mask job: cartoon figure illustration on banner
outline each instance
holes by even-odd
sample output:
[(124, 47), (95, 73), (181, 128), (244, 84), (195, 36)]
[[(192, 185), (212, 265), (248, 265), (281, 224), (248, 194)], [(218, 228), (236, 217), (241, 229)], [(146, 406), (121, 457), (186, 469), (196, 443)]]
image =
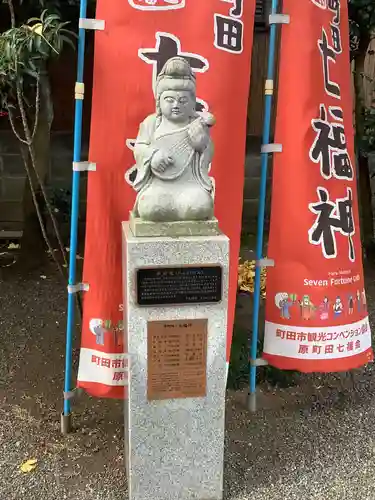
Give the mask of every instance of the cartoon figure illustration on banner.
[(362, 302), (364, 310), (366, 311), (367, 307), (367, 302), (365, 290), (363, 288), (362, 295)]
[(278, 309), (280, 309), (280, 317), (283, 319), (287, 319), (287, 320), (291, 319), (290, 310), (291, 307), (295, 304), (295, 300), (291, 300), (293, 296), (289, 296), (289, 294), (285, 292), (281, 292), (275, 295), (275, 304)]
[(352, 295), (350, 294), (348, 298), (348, 314), (351, 315), (354, 313), (354, 300)]
[(316, 307), (314, 305), (311, 301), (309, 295), (304, 295), (299, 303), (300, 304), (301, 312), (302, 319), (307, 320), (309, 320), (313, 318), (315, 314)]
[(185, 0), (129, 0), (129, 4), (133, 7), (140, 10), (150, 11), (161, 10), (173, 10), (180, 9), (185, 7)]
[(319, 306), (319, 316), (321, 320), (327, 320), (329, 317), (329, 300), (327, 296), (325, 296), (323, 300)]
[(357, 307), (357, 311), (360, 312), (361, 312), (361, 294), (359, 290), (357, 290), (356, 295)]
[(343, 305), (340, 297), (338, 296), (337, 296), (333, 305), (333, 309), (334, 317), (337, 318), (341, 316), (343, 312)]
[(89, 328), (91, 332), (96, 338), (96, 344), (99, 345), (104, 345), (106, 331), (104, 327), (104, 322), (102, 319), (94, 318), (90, 320), (89, 324)]

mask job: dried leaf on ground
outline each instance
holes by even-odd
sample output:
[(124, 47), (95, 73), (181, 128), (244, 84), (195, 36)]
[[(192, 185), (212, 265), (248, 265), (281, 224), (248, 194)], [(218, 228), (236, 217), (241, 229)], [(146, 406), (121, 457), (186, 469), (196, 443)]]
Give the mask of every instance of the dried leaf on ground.
[(20, 468), (21, 472), (25, 473), (29, 473), (36, 469), (38, 463), (37, 459), (29, 459), (20, 465)]
[[(255, 260), (250, 261), (244, 261), (242, 264), (240, 261), (238, 268), (238, 286), (240, 290), (246, 292), (250, 293), (254, 293), (254, 289), (256, 264)], [(266, 268), (262, 268), (261, 273), (261, 295), (264, 299), (266, 295)]]

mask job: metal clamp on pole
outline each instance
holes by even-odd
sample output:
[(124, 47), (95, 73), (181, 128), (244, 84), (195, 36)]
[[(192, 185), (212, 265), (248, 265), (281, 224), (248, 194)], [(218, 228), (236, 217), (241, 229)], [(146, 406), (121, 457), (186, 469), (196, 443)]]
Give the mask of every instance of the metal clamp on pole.
[(84, 100), (85, 88), (85, 84), (82, 82), (76, 82), (75, 87), (75, 99), (78, 100)]
[(82, 29), (88, 30), (103, 31), (105, 30), (105, 21), (103, 20), (94, 19), (86, 18), (80, 18), (79, 21), (79, 28)]
[(68, 285), (67, 289), (69, 294), (74, 294), (80, 292), (88, 291), (89, 289), (89, 284), (83, 283), (77, 283), (79, 284), (72, 285)]
[(274, 90), (274, 81), (271, 79), (267, 79), (265, 82), (265, 95), (271, 95), (272, 97)]
[(281, 153), (283, 149), (282, 144), (271, 143), (269, 144), (263, 144), (261, 147), (261, 153), (268, 153), (266, 154), (273, 153)]
[(64, 400), (71, 400), (75, 398), (76, 394), (75, 395), (75, 390), (74, 390), (67, 392), (63, 392)]
[(259, 367), (264, 366), (268, 366), (268, 361), (262, 358), (258, 358), (254, 360), (250, 360), (250, 365), (252, 366)]
[(256, 267), (260, 268), (271, 267), (275, 267), (275, 261), (272, 259), (268, 259), (264, 258), (256, 261)]
[(269, 23), (270, 25), (275, 24), (290, 24), (290, 15), (286, 14), (270, 14), (269, 17)]
[(96, 163), (94, 163), (86, 161), (81, 161), (83, 162), (73, 162), (73, 171), (83, 172), (86, 171), (96, 171)]

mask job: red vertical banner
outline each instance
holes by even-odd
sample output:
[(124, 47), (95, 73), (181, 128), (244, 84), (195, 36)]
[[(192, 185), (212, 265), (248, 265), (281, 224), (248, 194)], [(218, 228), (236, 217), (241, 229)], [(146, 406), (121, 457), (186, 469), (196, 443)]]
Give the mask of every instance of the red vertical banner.
[(350, 67), (348, 9), (346, 0), (283, 0), (283, 12), (290, 15), (290, 24), (282, 27), (278, 96), (275, 142), (282, 144), (282, 153), (274, 155), (271, 221), (268, 256), (275, 260), (275, 267), (268, 270), (264, 357), (270, 364), (279, 368), (311, 372), (343, 371), (356, 368), (373, 360), (371, 337), (364, 284), (358, 208), (352, 115), (351, 74)]
[(90, 149), (90, 161), (96, 163), (96, 172), (89, 174), (84, 280), (89, 286), (84, 299), (84, 311), (78, 385), (93, 395), (103, 397), (123, 398), (127, 379), (127, 362), (123, 344), (121, 258), (121, 222), (128, 219), (135, 200), (135, 193), (132, 186), (136, 173), (132, 149), (139, 125), (147, 116), (155, 112), (153, 84), (167, 59), (178, 55), (187, 59), (197, 76), (197, 92), (198, 110), (210, 110), (217, 119), (212, 136), (215, 146), (215, 154), (211, 172), (216, 185), (215, 213), (221, 228), (231, 241), (231, 263), (228, 344), (228, 361), (231, 341), (237, 283), (237, 272), (242, 212), (247, 107), (249, 87), (255, 0), (111, 0), (97, 0), (97, 18), (105, 21), (105, 31), (96, 33), (94, 67), (94, 79)]

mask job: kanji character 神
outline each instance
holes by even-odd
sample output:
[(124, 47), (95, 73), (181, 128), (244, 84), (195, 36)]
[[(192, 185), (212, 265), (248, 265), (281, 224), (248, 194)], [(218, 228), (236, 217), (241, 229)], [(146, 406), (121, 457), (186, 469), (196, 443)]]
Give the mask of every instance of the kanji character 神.
[(214, 45), (219, 49), (233, 53), (242, 53), (243, 49), (243, 23), (241, 20), (226, 16), (217, 14), (215, 14), (215, 40)]
[(322, 28), (322, 38), (318, 40), (318, 46), (322, 56), (324, 81), (325, 89), (327, 94), (333, 97), (340, 99), (341, 95), (340, 86), (330, 80), (329, 61), (336, 62), (336, 53), (334, 49), (329, 45), (328, 40), (327, 34), (324, 28)]
[(352, 238), (355, 233), (355, 229), (353, 215), (353, 203), (352, 190), (347, 187), (347, 197), (341, 199), (337, 199), (336, 202), (330, 201), (327, 189), (318, 186), (317, 192), (320, 201), (309, 204), (309, 210), (317, 216), (315, 221), (309, 232), (309, 243), (321, 246), (324, 257), (328, 259), (337, 257), (337, 248), (335, 232), (339, 232), (348, 238), (349, 244), (349, 260), (354, 262), (355, 258), (354, 244)]
[(333, 122), (328, 121), (327, 113), (325, 105), (321, 103), (320, 108), (320, 117), (312, 120), (312, 127), (316, 133), (316, 137), (309, 153), (310, 159), (315, 163), (320, 163), (320, 172), (323, 177), (328, 180), (333, 176), (339, 179), (353, 180), (354, 175), (354, 171), (350, 157), (348, 152), (344, 126), (343, 125), (343, 113), (341, 108), (337, 107), (329, 107), (330, 115), (336, 120)]

